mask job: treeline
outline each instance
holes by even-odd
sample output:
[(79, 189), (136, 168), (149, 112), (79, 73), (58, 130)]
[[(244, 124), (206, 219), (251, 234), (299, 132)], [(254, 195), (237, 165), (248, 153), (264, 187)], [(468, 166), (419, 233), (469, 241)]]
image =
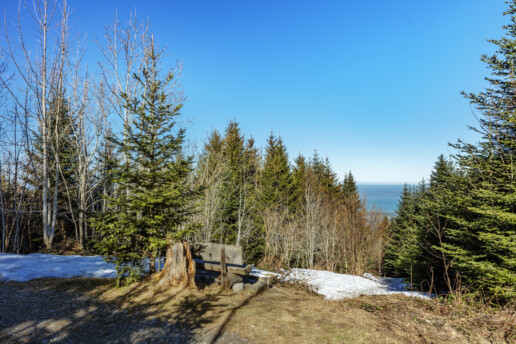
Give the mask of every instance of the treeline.
[(339, 181), (328, 160), (322, 160), (317, 153), (308, 158), (298, 155), (291, 166), (286, 148), (281, 138), (270, 135), (262, 157), (255, 147), (253, 139), (245, 140), (236, 122), (229, 122), (223, 137), (217, 130), (211, 134), (200, 155), (194, 171), (194, 182), (204, 190), (194, 221), (201, 224), (201, 228), (193, 237), (199, 241), (225, 242), (244, 246), (248, 259), (279, 267), (316, 267), (329, 270), (360, 274), (369, 271), (380, 271), (382, 262), (383, 234), (388, 222), (384, 215), (374, 211), (368, 212), (358, 193), (352, 174), (347, 174), (343, 180)]
[(91, 73), (83, 59), (86, 53), (84, 40), (70, 40), (74, 35), (69, 26), (71, 12), (65, 1), (39, 1), (21, 10), (35, 21), (26, 22), (21, 15), (18, 23), (7, 31), (7, 38), (1, 49), (2, 115), (1, 119), (0, 198), (2, 238), (0, 251), (21, 253), (68, 251), (100, 253), (113, 258), (121, 274), (134, 272), (133, 266), (140, 266), (143, 258), (153, 259), (164, 255), (168, 239), (219, 242), (244, 246), (246, 261), (279, 267), (305, 267), (360, 274), (367, 272), (381, 273), (384, 236), (388, 221), (381, 213), (366, 211), (365, 200), (361, 200), (351, 173), (339, 181), (327, 158), (298, 156), (292, 164), (282, 139), (271, 134), (262, 153), (252, 138), (245, 138), (236, 121), (230, 122), (223, 133), (213, 131), (198, 154), (189, 155), (185, 146), (185, 131), (176, 124), (182, 110), (181, 64), (169, 69), (163, 62), (163, 52), (150, 33), (146, 23), (132, 17), (124, 26), (117, 19), (105, 29), (104, 36), (95, 40), (95, 47), (100, 53), (99, 68)]
[(513, 74), (516, 67), (516, 2), (512, 0), (506, 13), (511, 19), (505, 28), (507, 35), (499, 40), (490, 40), (499, 50), (492, 56), (482, 55), (482, 61), (486, 63), (493, 73), (487, 79), (489, 85), (482, 93), (463, 93), (477, 111), (478, 126), (472, 129), (481, 137), (479, 142), (471, 144), (460, 141), (451, 145), (456, 152), (450, 160), (441, 156), (437, 161), (429, 181), (416, 187), (405, 186), (397, 212), (389, 227), (384, 266), (385, 273), (410, 279), (433, 291), (452, 293), (473, 293), (496, 302), (508, 302), (515, 299), (516, 293), (516, 81)]

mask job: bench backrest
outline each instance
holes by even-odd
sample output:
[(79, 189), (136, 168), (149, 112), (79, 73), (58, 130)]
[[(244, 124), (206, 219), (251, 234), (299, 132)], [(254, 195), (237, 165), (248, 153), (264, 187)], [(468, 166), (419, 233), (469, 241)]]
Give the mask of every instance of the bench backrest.
[(243, 265), (244, 263), (243, 254), (243, 250), (241, 246), (231, 245), (227, 245), (212, 243), (195, 243), (192, 248), (193, 253), (194, 257), (202, 259), (204, 261), (209, 262), (220, 263), (221, 259), (221, 248), (224, 247), (225, 248), (226, 264)]

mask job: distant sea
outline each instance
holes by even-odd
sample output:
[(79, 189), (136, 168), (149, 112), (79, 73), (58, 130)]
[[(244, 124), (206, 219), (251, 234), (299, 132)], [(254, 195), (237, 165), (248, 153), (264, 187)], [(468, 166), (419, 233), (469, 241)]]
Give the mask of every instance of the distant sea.
[(396, 185), (376, 184), (357, 184), (358, 189), (361, 197), (366, 199), (367, 208), (370, 210), (373, 208), (380, 210), (386, 213), (386, 215), (390, 217), (394, 215), (396, 209), (398, 204), (399, 197), (403, 189), (403, 184)]

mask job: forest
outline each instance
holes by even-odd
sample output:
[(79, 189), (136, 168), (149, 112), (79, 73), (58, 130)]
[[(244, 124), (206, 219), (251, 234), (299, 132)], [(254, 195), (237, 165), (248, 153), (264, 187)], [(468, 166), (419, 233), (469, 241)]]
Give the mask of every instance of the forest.
[[(491, 73), (486, 79), (490, 86), (477, 93), (463, 93), (475, 110), (479, 125), (473, 128), (482, 138), (477, 143), (458, 141), (450, 144), (454, 153), (449, 157), (439, 156), (429, 179), (416, 186), (405, 185), (395, 216), (389, 219), (380, 211), (368, 210), (350, 171), (340, 179), (328, 160), (315, 151), (312, 156), (290, 156), (282, 137), (271, 132), (265, 147), (257, 147), (253, 137), (245, 137), (236, 119), (210, 134), (200, 148), (190, 145), (181, 118), (185, 97), (182, 87), (182, 64), (171, 66), (164, 64), (165, 51), (155, 39), (148, 22), (133, 15), (127, 23), (116, 19), (105, 27), (104, 36), (89, 44), (72, 29), (73, 13), (65, 1), (40, 1), (33, 6), (22, 6), (0, 48), (0, 170), (1, 252), (25, 254), (34, 252), (100, 254), (116, 264), (119, 274), (127, 283), (145, 277), (144, 261), (163, 257), (170, 241), (226, 243), (243, 247), (247, 262), (270, 268), (312, 268), (357, 275), (369, 274), (405, 278), (415, 289), (454, 296), (466, 294), (493, 304), (513, 303), (516, 296), (516, 86), (514, 75), (516, 60), (516, 2), (511, 3), (506, 13), (509, 23), (502, 38), (489, 41), (498, 48), (493, 56), (481, 56)], [(101, 57), (93, 71), (84, 60), (90, 48)]]

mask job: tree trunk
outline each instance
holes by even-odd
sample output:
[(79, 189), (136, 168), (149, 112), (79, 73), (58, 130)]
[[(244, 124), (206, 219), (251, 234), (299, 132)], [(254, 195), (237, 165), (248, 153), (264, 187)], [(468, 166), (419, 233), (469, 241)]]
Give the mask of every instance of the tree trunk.
[(157, 276), (158, 281), (158, 286), (166, 286), (189, 287), (196, 288), (195, 281), (195, 275), (196, 267), (191, 255), (189, 244), (188, 242), (180, 241), (176, 241), (169, 244), (167, 251), (165, 265), (163, 269)]

